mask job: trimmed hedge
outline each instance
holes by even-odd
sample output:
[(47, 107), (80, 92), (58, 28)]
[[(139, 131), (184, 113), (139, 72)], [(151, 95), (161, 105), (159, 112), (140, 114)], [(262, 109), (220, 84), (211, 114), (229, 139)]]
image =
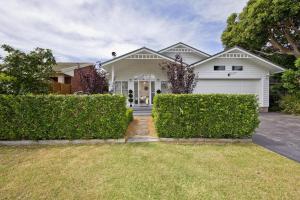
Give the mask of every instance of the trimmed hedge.
[(13, 140), (30, 139), (34, 140), (49, 139), (89, 139), (96, 138), (100, 139), (113, 138), (122, 138), (127, 128), (128, 119), (126, 115), (126, 100), (124, 96), (100, 95), (39, 95), (26, 95), (22, 96), (0, 95), (0, 140)]
[(282, 98), (280, 102), (280, 106), (284, 112), (291, 114), (295, 114), (299, 115), (300, 113), (300, 94), (295, 94), (291, 95), (287, 95), (283, 97)]
[(126, 112), (126, 116), (128, 121), (128, 124), (133, 121), (133, 109), (129, 108), (128, 108)]
[(177, 95), (171, 94), (162, 94), (154, 96), (153, 114), (155, 124), (159, 137), (182, 138), (202, 137), (207, 138), (239, 138), (250, 137), (259, 124), (258, 113), (258, 105), (256, 97), (253, 95), (237, 95), (215, 94), (210, 95), (192, 94)]

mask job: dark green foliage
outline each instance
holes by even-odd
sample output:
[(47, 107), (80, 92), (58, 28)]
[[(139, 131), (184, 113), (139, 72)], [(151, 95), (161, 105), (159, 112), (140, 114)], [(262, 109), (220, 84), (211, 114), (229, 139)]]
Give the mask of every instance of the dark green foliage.
[(285, 71), (284, 72), (282, 76), (283, 86), (283, 87), (287, 89), (290, 94), (300, 93), (300, 58), (298, 58), (295, 62), (295, 68), (293, 69), (289, 69)]
[[(4, 57), (2, 65), (0, 63), (0, 73), (3, 73), (7, 76), (11, 77), (14, 80), (10, 82), (9, 87), (5, 86), (0, 88), (1, 94), (24, 94), (33, 93), (35, 94), (48, 93), (50, 80), (49, 79), (53, 71), (52, 69), (56, 62), (51, 50), (47, 49), (37, 48), (33, 51), (26, 53), (16, 49), (8, 45), (1, 45), (2, 49), (8, 54)], [(0, 84), (1, 86), (1, 79)]]
[(129, 108), (126, 110), (126, 115), (128, 122), (128, 124), (133, 121), (133, 109)]
[(298, 93), (299, 94), (287, 95), (283, 97), (282, 98), (280, 102), (280, 106), (284, 112), (292, 114), (300, 114), (300, 94)]
[(229, 16), (227, 20), (227, 26), (222, 35), (222, 42), (226, 47), (230, 47), (238, 45), (251, 50), (262, 51), (266, 53), (271, 53), (278, 52), (282, 54), (294, 55), (296, 57), (300, 58), (300, 46), (299, 41), (300, 37), (300, 33), (299, 29), (300, 25), (300, 0), (249, 0), (242, 12), (238, 14), (234, 13)]
[(71, 95), (67, 96), (61, 95), (0, 95), (0, 140), (41, 139), (67, 139), (118, 138), (122, 138), (126, 130), (128, 120), (126, 114), (125, 97), (121, 96), (101, 95)]
[(256, 97), (253, 95), (227, 95), (223, 94), (201, 95), (195, 95), (187, 94), (183, 95), (165, 94), (167, 95), (161, 94), (154, 97), (153, 113), (155, 124), (159, 137), (184, 138), (200, 137), (209, 138), (239, 138), (250, 137), (259, 123), (258, 116), (258, 105)]

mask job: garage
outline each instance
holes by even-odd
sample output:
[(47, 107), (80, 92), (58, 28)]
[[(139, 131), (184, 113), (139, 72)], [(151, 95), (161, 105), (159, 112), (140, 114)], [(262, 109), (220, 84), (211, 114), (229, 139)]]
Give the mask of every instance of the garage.
[(233, 79), (229, 80), (223, 79), (202, 79), (198, 80), (195, 88), (194, 89), (194, 93), (203, 94), (219, 93), (226, 94), (255, 94), (259, 97), (260, 91), (260, 80), (258, 79), (237, 79), (233, 80)]

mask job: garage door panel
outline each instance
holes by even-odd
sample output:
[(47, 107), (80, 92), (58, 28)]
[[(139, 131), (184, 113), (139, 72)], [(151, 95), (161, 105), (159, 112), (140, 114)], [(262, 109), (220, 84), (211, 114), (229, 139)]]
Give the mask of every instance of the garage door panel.
[(210, 94), (213, 93), (234, 94), (254, 94), (259, 95), (259, 80), (199, 80), (194, 90), (194, 93)]

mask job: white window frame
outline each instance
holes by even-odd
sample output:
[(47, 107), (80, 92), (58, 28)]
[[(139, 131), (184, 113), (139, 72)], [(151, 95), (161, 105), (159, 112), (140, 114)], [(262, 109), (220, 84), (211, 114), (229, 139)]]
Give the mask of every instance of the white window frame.
[(127, 95), (129, 90), (128, 87), (129, 89), (129, 82), (125, 80), (117, 80), (119, 81), (114, 81), (114, 94), (116, 94), (116, 89), (115, 85), (116, 87), (116, 82), (120, 82), (121, 84), (120, 85), (121, 89), (121, 93), (118, 95), (123, 95), (123, 82), (127, 82)]
[[(242, 65), (233, 65), (231, 68), (232, 71), (243, 71), (244, 70), (244, 66)], [(241, 67), (241, 70), (234, 69), (234, 67)]]

